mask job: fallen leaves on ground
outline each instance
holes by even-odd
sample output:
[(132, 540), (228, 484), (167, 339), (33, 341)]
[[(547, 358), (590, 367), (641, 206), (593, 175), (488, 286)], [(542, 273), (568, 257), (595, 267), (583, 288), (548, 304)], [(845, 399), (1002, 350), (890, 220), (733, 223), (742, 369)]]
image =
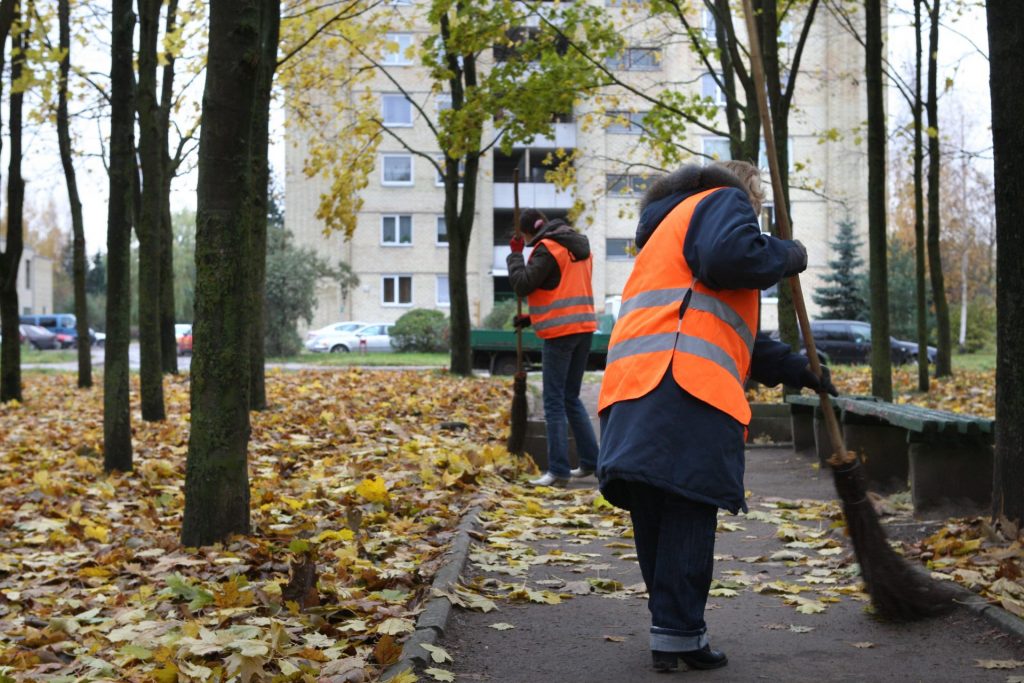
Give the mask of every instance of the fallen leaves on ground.
[[(441, 372), (372, 372), (357, 369), (331, 372), (269, 372), (267, 379), (269, 410), (253, 414), (249, 453), (252, 534), (199, 550), (179, 547), (188, 433), (188, 379), (169, 378), (165, 385), (168, 419), (148, 424), (133, 414), (134, 473), (105, 475), (102, 470), (102, 392), (74, 388), (74, 374), (26, 374), (24, 403), (0, 405), (0, 680), (92, 681), (265, 680), (369, 681), (401, 653), (401, 640), (410, 632), (463, 512), (522, 472), (503, 446), (508, 424), (509, 386), (494, 381), (456, 378)], [(462, 422), (469, 427), (456, 433), (443, 429), (442, 422)], [(441, 649), (430, 653), (435, 662), (447, 661)], [(433, 670), (435, 680), (451, 680), (446, 672)]]
[[(955, 371), (952, 377), (931, 378), (929, 392), (917, 392), (917, 367), (903, 366), (893, 368), (893, 378), (894, 402), (911, 404), (924, 407), (992, 419), (995, 415), (995, 371)], [(871, 375), (869, 365), (858, 366), (836, 366), (831, 368), (833, 383), (841, 394), (871, 396)], [(775, 403), (782, 400), (782, 389), (759, 386), (747, 392), (750, 401)]]

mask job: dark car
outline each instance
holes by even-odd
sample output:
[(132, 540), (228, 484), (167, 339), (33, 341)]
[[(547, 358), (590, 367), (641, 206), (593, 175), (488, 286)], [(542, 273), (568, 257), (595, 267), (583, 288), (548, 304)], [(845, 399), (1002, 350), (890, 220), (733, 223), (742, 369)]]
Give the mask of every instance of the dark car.
[[(819, 320), (810, 322), (816, 348), (823, 359), (832, 364), (862, 364), (870, 362), (871, 346), (871, 327), (869, 323), (850, 320)], [(918, 343), (900, 340), (890, 337), (890, 349), (892, 362), (897, 365), (918, 362)], [(934, 363), (937, 351), (935, 347), (929, 346), (927, 351), (928, 363)]]
[(19, 327), (24, 342), (34, 348), (40, 350), (61, 348), (57, 335), (42, 327), (28, 324), (21, 324)]

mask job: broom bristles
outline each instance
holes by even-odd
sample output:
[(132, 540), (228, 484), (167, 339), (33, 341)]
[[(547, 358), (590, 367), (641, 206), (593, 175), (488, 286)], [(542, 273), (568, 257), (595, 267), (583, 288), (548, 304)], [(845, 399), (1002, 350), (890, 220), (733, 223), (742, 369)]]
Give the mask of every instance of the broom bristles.
[(867, 496), (865, 478), (859, 460), (855, 458), (849, 463), (837, 464), (831, 461), (836, 487), (841, 499), (848, 530), (866, 587), (876, 612), (882, 617), (896, 621), (908, 621), (937, 616), (951, 611), (955, 606), (953, 590), (929, 577), (896, 553), (890, 545), (873, 506)]
[(507, 443), (507, 451), (517, 455), (522, 455), (524, 451), (527, 422), (526, 372), (521, 371), (516, 373), (513, 384), (514, 389), (510, 420), (510, 431)]

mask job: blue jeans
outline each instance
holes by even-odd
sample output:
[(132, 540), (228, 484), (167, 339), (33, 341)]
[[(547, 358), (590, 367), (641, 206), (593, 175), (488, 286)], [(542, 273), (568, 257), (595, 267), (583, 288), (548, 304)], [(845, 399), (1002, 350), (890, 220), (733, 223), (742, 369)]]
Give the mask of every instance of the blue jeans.
[(649, 596), (648, 606), (651, 616), (650, 649), (669, 652), (686, 652), (702, 648), (708, 641), (704, 612), (712, 578), (717, 514), (716, 506), (691, 500), (643, 483), (630, 481), (624, 483), (628, 490), (631, 516), (638, 559)]
[(592, 332), (545, 339), (542, 354), (543, 400), (546, 423), (548, 470), (555, 477), (566, 478), (570, 476), (570, 466), (568, 456), (568, 428), (572, 429), (581, 468), (592, 470), (596, 469), (598, 447), (595, 434), (587, 411), (579, 397), (584, 373), (591, 344)]

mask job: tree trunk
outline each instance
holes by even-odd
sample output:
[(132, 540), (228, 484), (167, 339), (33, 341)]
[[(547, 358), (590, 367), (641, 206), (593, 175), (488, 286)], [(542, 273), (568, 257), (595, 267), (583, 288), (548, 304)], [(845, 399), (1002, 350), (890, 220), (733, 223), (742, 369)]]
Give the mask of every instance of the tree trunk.
[(915, 67), (916, 71), (913, 113), (914, 117), (914, 170), (915, 252), (916, 312), (918, 351), (918, 390), (926, 393), (929, 389), (929, 364), (927, 358), (928, 335), (927, 322), (925, 220), (924, 222), (922, 111), (921, 79), (922, 73), (921, 5), (923, 0), (914, 0), (915, 24)]
[(135, 23), (131, 0), (112, 0), (111, 89), (111, 116), (107, 250), (107, 290), (106, 313), (107, 336), (104, 351), (104, 467), (106, 471), (130, 471), (132, 467), (132, 451), (130, 418), (128, 349), (130, 340), (130, 251), (135, 171), (134, 148), (134, 105), (133, 38)]
[(944, 279), (940, 247), (940, 164), (939, 125), (937, 109), (937, 55), (938, 45), (940, 0), (932, 0), (930, 16), (928, 91), (926, 108), (929, 128), (928, 153), (929, 159), (928, 182), (928, 216), (927, 235), (929, 270), (936, 316), (937, 342), (936, 377), (952, 375), (951, 358), (952, 347), (948, 304), (944, 286)]
[[(23, 95), (12, 91), (10, 102), (11, 119), (10, 124), (10, 177), (8, 181), (8, 212), (5, 250), (0, 256), (0, 329), (13, 331), (4, 336), (0, 350), (0, 402), (22, 401), (19, 320), (20, 315), (17, 288), (17, 280), (23, 248), (23, 231), (22, 212), (24, 188), (20, 170), (21, 150), (22, 105)], [(13, 0), (6, 0), (0, 4), (0, 74), (2, 74), (3, 46), (17, 15)], [(24, 56), (20, 48), (21, 36), (13, 36), (12, 44), (11, 82), (15, 82), (21, 73)]]
[(156, 93), (157, 56), (161, 0), (138, 0), (139, 38), (137, 100), (139, 123), (139, 151), (142, 180), (141, 202), (137, 232), (139, 243), (138, 289), (139, 293), (138, 312), (140, 363), (141, 415), (145, 421), (159, 421), (165, 418), (162, 382), (162, 353), (160, 333), (161, 309), (161, 267), (162, 181), (163, 153), (160, 146), (163, 137), (160, 128), (160, 113)]
[(265, 383), (265, 358), (266, 306), (265, 295), (269, 169), (268, 159), (270, 104), (274, 74), (276, 67), (280, 20), (280, 0), (261, 0), (261, 58), (253, 120), (252, 145), (253, 169), (253, 211), (250, 319), (252, 327), (250, 338), (250, 409), (263, 411), (267, 406)]
[(884, 105), (882, 57), (883, 53), (881, 0), (865, 0), (867, 117), (868, 189), (869, 239), (869, 270), (872, 338), (871, 342), (872, 394), (890, 402), (893, 396), (889, 322), (885, 180), (886, 131)]
[(69, 0), (58, 0), (59, 45), (63, 56), (59, 66), (58, 89), (57, 127), (59, 150), (67, 188), (73, 229), (73, 284), (76, 321), (78, 362), (78, 387), (83, 388), (92, 387), (91, 356), (91, 346), (85, 285), (85, 274), (87, 269), (83, 217), (72, 154), (67, 97), (71, 47), (70, 34), (70, 11)]
[(1024, 145), (1024, 128), (1020, 124), (1019, 116), (1024, 106), (1024, 62), (1020, 57), (1020, 46), (1024, 40), (1024, 17), (1016, 3), (990, 0), (987, 4), (994, 155), (995, 203), (997, 242), (997, 311), (996, 425), (993, 497), (993, 514), (1006, 517), (1019, 525), (1024, 521), (1024, 365), (1024, 346), (1019, 342), (1024, 336), (1024, 217), (1024, 161), (1020, 155)]
[(251, 330), (250, 315), (252, 204), (252, 123), (258, 95), (261, 55), (261, 0), (216, 0), (210, 4), (208, 63), (202, 110), (203, 122), (198, 164), (195, 318), (193, 328), (195, 341), (191, 372), (191, 429), (186, 474), (182, 543), (187, 546), (201, 546), (217, 542), (234, 533), (246, 534), (250, 531), (247, 447), (250, 433), (249, 410), (249, 371)]
[[(174, 94), (175, 56), (173, 51), (167, 51), (162, 73), (159, 112), (161, 171), (162, 184), (160, 193), (161, 217), (159, 229), (161, 257), (160, 269), (160, 342), (163, 373), (178, 374), (175, 326), (176, 320), (175, 311), (173, 247), (174, 240), (170, 206), (170, 194), (174, 168), (168, 151), (169, 139), (170, 117)], [(172, 34), (176, 27), (176, 16), (177, 0), (169, 0), (166, 12), (165, 35)]]

